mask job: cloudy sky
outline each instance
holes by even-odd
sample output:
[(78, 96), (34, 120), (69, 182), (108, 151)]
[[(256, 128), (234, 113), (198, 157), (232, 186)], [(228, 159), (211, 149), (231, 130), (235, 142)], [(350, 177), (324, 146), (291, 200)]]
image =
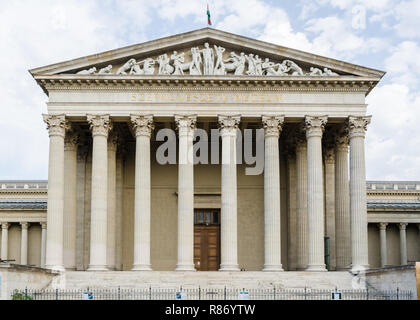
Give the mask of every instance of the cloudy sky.
[(28, 69), (162, 37), (206, 27), (206, 4), (210, 4), (213, 26), (218, 29), (386, 71), (386, 75), (376, 89), (368, 97), (368, 113), (373, 115), (372, 123), (368, 128), (366, 144), (367, 178), (371, 180), (420, 180), (420, 0), (297, 0), (293, 1), (265, 0), (189, 0), (187, 6), (184, 0), (15, 0), (2, 2), (0, 9), (0, 41), (1, 45), (0, 92), (0, 180), (11, 179), (46, 179), (48, 170), (48, 135), (40, 114), (47, 112), (45, 103), (47, 98), (28, 73)]

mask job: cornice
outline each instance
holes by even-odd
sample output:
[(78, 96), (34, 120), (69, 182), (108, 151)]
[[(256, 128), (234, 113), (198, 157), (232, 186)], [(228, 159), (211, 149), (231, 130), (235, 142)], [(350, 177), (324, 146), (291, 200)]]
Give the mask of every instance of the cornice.
[(380, 80), (376, 78), (353, 76), (324, 77), (304, 76), (279, 76), (275, 77), (249, 76), (161, 76), (152, 75), (144, 76), (88, 75), (90, 76), (61, 74), (62, 75), (36, 75), (35, 79), (48, 96), (50, 90), (64, 91), (71, 90), (133, 90), (156, 91), (235, 91), (290, 91), (345, 92), (364, 92), (366, 96)]

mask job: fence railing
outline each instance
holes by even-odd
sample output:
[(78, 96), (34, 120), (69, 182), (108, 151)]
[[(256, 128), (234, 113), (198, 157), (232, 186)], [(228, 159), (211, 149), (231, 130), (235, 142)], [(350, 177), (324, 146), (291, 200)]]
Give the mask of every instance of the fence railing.
[(328, 290), (324, 289), (320, 290), (306, 288), (298, 289), (280, 289), (276, 288), (268, 289), (254, 289), (208, 288), (192, 288), (166, 289), (150, 287), (146, 288), (124, 289), (126, 288), (105, 289), (100, 289), (88, 288), (85, 290), (36, 290), (32, 289), (16, 290), (11, 294), (11, 300), (241, 300), (331, 300), (335, 299), (348, 300), (409, 300), (413, 299), (412, 292), (407, 290), (391, 290), (387, 291), (367, 290)]

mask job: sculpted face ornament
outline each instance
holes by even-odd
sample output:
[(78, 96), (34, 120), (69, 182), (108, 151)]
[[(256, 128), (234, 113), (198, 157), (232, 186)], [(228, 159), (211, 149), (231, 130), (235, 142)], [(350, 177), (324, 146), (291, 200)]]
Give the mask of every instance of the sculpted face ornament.
[[(175, 75), (173, 76), (192, 75), (219, 76), (232, 74), (238, 76), (246, 75), (251, 76), (321, 76), (323, 77), (340, 75), (327, 68), (320, 69), (316, 67), (310, 67), (310, 72), (304, 73), (302, 68), (298, 64), (291, 60), (287, 59), (280, 63), (271, 62), (269, 58), (261, 59), (258, 54), (251, 53), (246, 55), (243, 51), (238, 55), (232, 50), (228, 55), (225, 48), (215, 45), (213, 49), (207, 41), (201, 50), (199, 47), (192, 47), (188, 56), (183, 52), (179, 53), (176, 51), (169, 55), (165, 53), (160, 55), (156, 59), (148, 58), (138, 62), (133, 58), (130, 59), (118, 69), (115, 75)], [(112, 64), (98, 71), (95, 67), (77, 72), (78, 75), (98, 75), (112, 74)], [(155, 70), (155, 62), (159, 65), (158, 70)], [(224, 60), (224, 55), (229, 57)]]

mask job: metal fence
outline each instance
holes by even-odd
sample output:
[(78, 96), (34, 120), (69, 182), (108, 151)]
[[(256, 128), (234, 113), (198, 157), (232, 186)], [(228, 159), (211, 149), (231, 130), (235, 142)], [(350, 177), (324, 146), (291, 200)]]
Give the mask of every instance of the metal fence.
[(366, 290), (318, 290), (306, 288), (298, 289), (241, 289), (219, 288), (215, 289), (209, 288), (191, 288), (165, 289), (148, 287), (150, 288), (144, 288), (126, 289), (122, 288), (110, 289), (100, 289), (88, 288), (85, 290), (35, 290), (31, 289), (19, 290), (15, 290), (11, 295), (11, 299), (16, 300), (242, 300), (331, 300), (335, 299), (348, 300), (409, 300), (413, 299), (412, 292), (405, 290), (392, 290), (388, 291)]

